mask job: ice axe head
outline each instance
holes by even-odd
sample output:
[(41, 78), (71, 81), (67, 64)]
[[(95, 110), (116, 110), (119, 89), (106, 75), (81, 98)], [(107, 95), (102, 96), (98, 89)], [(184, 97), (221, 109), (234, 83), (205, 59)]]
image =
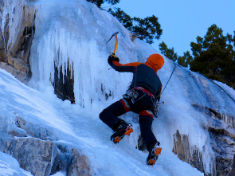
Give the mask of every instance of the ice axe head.
[(106, 44), (115, 36), (120, 32), (116, 32), (114, 33), (113, 33), (109, 39), (106, 43)]
[(106, 45), (115, 35), (115, 41), (116, 39), (115, 46), (113, 54), (114, 56), (116, 54), (118, 43), (118, 39), (117, 34), (120, 32), (116, 32), (113, 34), (112, 35), (108, 41), (107, 40)]

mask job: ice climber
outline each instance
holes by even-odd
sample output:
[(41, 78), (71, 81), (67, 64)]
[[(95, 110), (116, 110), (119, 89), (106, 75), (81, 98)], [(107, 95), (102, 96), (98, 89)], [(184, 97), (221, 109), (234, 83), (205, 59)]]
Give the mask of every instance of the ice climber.
[(123, 98), (116, 102), (112, 104), (100, 113), (100, 119), (112, 129), (115, 133), (111, 136), (111, 140), (115, 143), (118, 143), (125, 135), (129, 135), (133, 132), (132, 125), (127, 123), (123, 120), (118, 117), (129, 111), (131, 111), (139, 114), (139, 121), (141, 136), (146, 147), (149, 152), (147, 159), (147, 165), (154, 165), (161, 151), (160, 143), (158, 142), (153, 133), (151, 128), (155, 113), (156, 105), (159, 100), (162, 87), (161, 82), (156, 72), (163, 66), (164, 62), (163, 57), (159, 54), (151, 54), (145, 63), (136, 62), (125, 64), (119, 64), (119, 58), (114, 55), (110, 55), (108, 58), (108, 62), (110, 66), (114, 69), (119, 72), (133, 72), (133, 78), (130, 86)]

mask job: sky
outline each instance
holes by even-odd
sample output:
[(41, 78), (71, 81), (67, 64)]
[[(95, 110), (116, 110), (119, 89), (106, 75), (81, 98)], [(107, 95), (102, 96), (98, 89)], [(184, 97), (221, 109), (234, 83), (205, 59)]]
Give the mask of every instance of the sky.
[(122, 9), (131, 16), (144, 17), (150, 16), (154, 14), (159, 20), (163, 33), (160, 40), (156, 41), (153, 46), (158, 49), (158, 46), (161, 41), (164, 41), (170, 48), (174, 47), (175, 51), (181, 56), (186, 50), (190, 50), (190, 43), (194, 41), (195, 42), (197, 36), (203, 36), (206, 34), (207, 30), (212, 24), (215, 24), (224, 30), (224, 34), (230, 33), (231, 35), (235, 29), (235, 0), (169, 0), (120, 0), (120, 2), (117, 6)]

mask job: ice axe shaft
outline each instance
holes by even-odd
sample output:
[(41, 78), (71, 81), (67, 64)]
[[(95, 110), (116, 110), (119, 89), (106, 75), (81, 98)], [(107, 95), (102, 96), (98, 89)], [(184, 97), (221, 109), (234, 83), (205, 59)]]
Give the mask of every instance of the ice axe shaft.
[(106, 45), (115, 35), (115, 45), (113, 54), (115, 55), (117, 50), (118, 44), (118, 39), (117, 34), (120, 32), (116, 32), (113, 34), (112, 35), (108, 41), (107, 40)]
[(118, 44), (118, 38), (116, 33), (115, 38), (116, 42), (115, 42), (114, 55), (115, 55), (117, 50)]

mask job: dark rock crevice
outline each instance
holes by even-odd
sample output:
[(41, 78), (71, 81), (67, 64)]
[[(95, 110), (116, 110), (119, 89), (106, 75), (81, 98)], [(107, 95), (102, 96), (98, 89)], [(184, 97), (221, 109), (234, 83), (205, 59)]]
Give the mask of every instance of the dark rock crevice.
[(72, 66), (68, 60), (67, 67), (63, 68), (62, 66), (58, 66), (54, 61), (54, 81), (52, 81), (52, 83), (54, 87), (54, 91), (55, 93), (58, 97), (59, 98), (63, 100), (68, 100), (72, 103), (75, 103), (74, 86), (74, 72), (73, 63)]

